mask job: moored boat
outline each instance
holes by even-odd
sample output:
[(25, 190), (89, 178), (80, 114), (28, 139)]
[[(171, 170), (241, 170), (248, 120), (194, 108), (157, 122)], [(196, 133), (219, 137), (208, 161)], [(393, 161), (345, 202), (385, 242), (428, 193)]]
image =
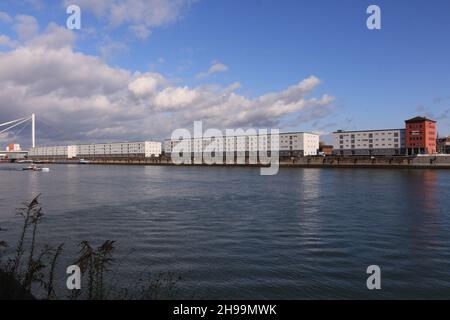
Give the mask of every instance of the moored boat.
[(36, 165), (32, 165), (27, 167), (22, 168), (22, 171), (36, 171), (45, 172), (49, 172), (50, 170), (49, 168), (45, 168), (34, 166)]

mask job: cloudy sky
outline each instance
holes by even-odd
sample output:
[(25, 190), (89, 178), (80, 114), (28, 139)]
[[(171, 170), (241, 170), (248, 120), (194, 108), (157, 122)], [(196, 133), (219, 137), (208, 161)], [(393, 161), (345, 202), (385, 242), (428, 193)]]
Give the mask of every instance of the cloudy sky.
[[(22, 1), (0, 0), (0, 123), (36, 113), (38, 118), (38, 145), (121, 140), (165, 139), (177, 128), (192, 128), (193, 121), (203, 120), (206, 128), (278, 128), (282, 131), (294, 130), (319, 132), (326, 138), (329, 133), (338, 129), (398, 128), (403, 126), (403, 120), (416, 115), (426, 115), (438, 120), (439, 134), (450, 134), (450, 40), (450, 2), (445, 0), (387, 1), (344, 0), (340, 1), (234, 0), (28, 0)], [(374, 2), (382, 8), (382, 31), (369, 31), (366, 27), (366, 8)], [(82, 11), (82, 29), (71, 31), (66, 28), (66, 7), (70, 4), (78, 4)], [(16, 131), (0, 135), (0, 144), (17, 141), (29, 146), (29, 128), (18, 127)]]

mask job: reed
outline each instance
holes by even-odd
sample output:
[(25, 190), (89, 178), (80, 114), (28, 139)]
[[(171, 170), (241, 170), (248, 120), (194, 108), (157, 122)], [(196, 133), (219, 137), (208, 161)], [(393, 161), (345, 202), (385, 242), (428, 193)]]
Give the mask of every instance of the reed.
[[(13, 279), (10, 283), (14, 283), (20, 286), (20, 290), (29, 293), (27, 296), (31, 296), (33, 289), (33, 284), (36, 283), (41, 287), (49, 287), (50, 293), (53, 293), (53, 275), (57, 261), (62, 249), (62, 244), (55, 249), (45, 244), (40, 250), (38, 247), (38, 230), (39, 226), (43, 220), (44, 216), (39, 200), (40, 195), (37, 195), (31, 202), (27, 203), (21, 208), (17, 209), (17, 213), (23, 220), (13, 257), (8, 260), (5, 264), (0, 260), (0, 270), (3, 274), (5, 279)], [(50, 269), (50, 276), (47, 281), (44, 273), (45, 269)], [(2, 247), (6, 247), (8, 243), (1, 241)], [(50, 256), (53, 259), (49, 260)]]
[[(92, 300), (104, 300), (107, 296), (107, 289), (105, 285), (105, 274), (110, 271), (110, 267), (113, 261), (112, 255), (115, 248), (115, 241), (107, 240), (103, 244), (96, 248), (95, 248), (87, 241), (82, 241), (79, 246), (80, 246), (79, 258), (76, 260), (75, 264), (79, 266), (81, 270), (83, 278), (87, 275), (87, 299)], [(73, 296), (73, 298), (78, 298), (78, 296)]]
[(38, 195), (29, 203), (24, 203), (24, 207), (17, 209), (17, 214), (23, 217), (23, 224), (16, 248), (16, 252), (14, 260), (11, 261), (10, 267), (10, 273), (14, 276), (20, 281), (20, 270), (22, 257), (24, 253), (24, 243), (25, 239), (30, 223), (30, 217), (32, 213), (39, 205), (38, 199), (40, 195)]
[[(3, 254), (3, 250), (1, 249), (4, 249), (8, 247), (8, 243), (6, 241), (0, 240), (0, 270), (1, 272), (2, 260)], [(0, 232), (4, 231), (1, 227), (0, 229)]]
[(46, 282), (45, 287), (47, 291), (47, 300), (54, 299), (56, 296), (54, 288), (55, 266), (56, 268), (57, 261), (60, 255), (62, 254), (63, 250), (63, 244), (60, 244), (54, 251), (54, 253), (51, 261), (49, 273), (48, 277), (48, 281)]
[[(31, 202), (27, 203), (21, 208), (17, 209), (17, 213), (23, 220), (16, 245), (11, 258), (5, 263), (1, 260), (3, 250), (9, 247), (5, 241), (0, 241), (0, 288), (5, 289), (6, 285), (11, 288), (2, 292), (20, 292), (19, 296), (15, 294), (9, 297), (15, 299), (31, 299), (35, 297), (31, 294), (36, 292), (36, 297), (40, 292), (40, 297), (47, 300), (62, 299), (64, 295), (58, 295), (55, 284), (55, 276), (58, 262), (64, 251), (64, 244), (60, 244), (55, 247), (39, 244), (39, 227), (44, 220), (44, 214), (37, 195)], [(116, 241), (107, 240), (97, 247), (86, 240), (79, 243), (79, 251), (74, 263), (80, 267), (83, 281), (82, 290), (72, 290), (68, 298), (73, 299), (93, 300), (120, 299), (134, 300), (145, 299), (162, 299), (175, 298), (177, 291), (177, 284), (181, 278), (172, 273), (161, 273), (154, 277), (148, 276), (146, 280), (142, 276), (134, 287), (118, 290), (112, 284), (113, 277), (111, 273), (114, 261), (114, 254), (116, 247)], [(0, 298), (2, 293), (0, 289)]]

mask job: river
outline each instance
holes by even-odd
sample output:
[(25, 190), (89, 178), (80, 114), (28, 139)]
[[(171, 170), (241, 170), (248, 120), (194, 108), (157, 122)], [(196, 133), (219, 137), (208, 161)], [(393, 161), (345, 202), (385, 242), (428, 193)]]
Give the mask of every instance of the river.
[[(295, 299), (450, 298), (450, 170), (390, 169), (316, 169), (282, 168), (276, 176), (260, 176), (258, 168), (64, 165), (50, 165), (50, 173), (18, 171), (21, 165), (0, 164), (0, 227), (7, 230), (0, 233), (0, 238), (15, 244), (21, 220), (14, 214), (15, 209), (38, 194), (46, 215), (39, 234), (39, 242), (51, 244), (66, 243), (66, 252), (62, 265), (77, 255), (77, 243), (85, 239), (97, 244), (108, 239), (117, 241), (116, 264), (117, 279), (125, 285), (147, 273), (156, 274), (169, 272), (181, 277), (175, 298), (220, 299)], [(366, 285), (368, 265), (378, 265), (381, 269), (382, 290), (368, 290)], [(59, 282), (65, 279), (64, 268), (59, 273)]]

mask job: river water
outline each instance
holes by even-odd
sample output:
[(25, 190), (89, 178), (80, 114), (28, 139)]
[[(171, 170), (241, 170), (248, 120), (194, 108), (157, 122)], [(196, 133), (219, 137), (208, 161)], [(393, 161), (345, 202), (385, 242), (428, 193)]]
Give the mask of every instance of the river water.
[[(377, 169), (316, 169), (282, 168), (277, 176), (260, 176), (257, 168), (58, 165), (51, 165), (50, 173), (17, 171), (22, 165), (0, 164), (0, 227), (7, 230), (0, 233), (0, 238), (15, 244), (21, 220), (13, 213), (21, 203), (39, 194), (46, 217), (39, 234), (39, 242), (51, 244), (66, 243), (62, 265), (77, 256), (77, 243), (85, 239), (96, 245), (108, 239), (117, 241), (115, 277), (125, 287), (145, 274), (173, 273), (178, 278), (176, 298), (219, 299), (257, 299), (450, 298), (450, 171), (441, 170)], [(378, 265), (381, 269), (381, 290), (368, 290), (366, 285), (368, 265)], [(64, 268), (59, 273), (59, 281), (65, 283)]]

